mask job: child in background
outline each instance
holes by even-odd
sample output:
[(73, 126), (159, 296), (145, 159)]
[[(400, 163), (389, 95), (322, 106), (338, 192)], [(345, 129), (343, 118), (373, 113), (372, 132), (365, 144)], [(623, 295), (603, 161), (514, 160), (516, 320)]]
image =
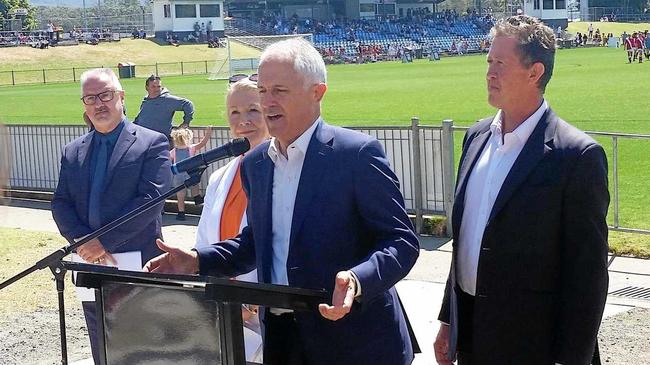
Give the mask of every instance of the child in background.
[[(210, 126), (205, 129), (205, 134), (201, 141), (197, 144), (192, 144), (193, 138), (193, 132), (188, 128), (180, 128), (174, 129), (171, 133), (171, 137), (173, 141), (175, 148), (170, 151), (170, 156), (172, 164), (176, 163), (191, 157), (198, 151), (206, 146), (212, 134), (212, 127)], [(177, 201), (178, 211), (176, 219), (181, 221), (185, 220), (185, 198), (186, 192), (185, 189), (177, 192)], [(193, 195), (195, 204), (199, 205), (203, 204), (203, 198), (199, 193), (199, 187), (196, 185), (191, 188), (191, 197)], [(183, 183), (189, 176), (185, 171), (182, 174), (174, 175), (173, 180), (173, 185), (177, 186)]]

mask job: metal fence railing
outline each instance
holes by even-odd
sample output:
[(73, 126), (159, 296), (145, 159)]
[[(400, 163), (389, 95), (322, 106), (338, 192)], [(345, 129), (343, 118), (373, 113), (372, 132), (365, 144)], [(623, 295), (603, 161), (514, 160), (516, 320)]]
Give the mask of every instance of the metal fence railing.
[[(22, 85), (29, 84), (41, 84), (67, 82), (77, 82), (81, 74), (87, 70), (99, 67), (107, 67), (113, 69), (119, 76), (119, 68), (115, 65), (96, 65), (98, 66), (77, 67), (67, 68), (45, 69), (18, 70), (0, 71), (0, 86)], [(200, 61), (191, 61), (171, 62), (148, 64), (139, 64), (135, 65), (135, 73), (131, 77), (147, 77), (153, 74), (161, 76), (195, 75), (202, 74), (208, 74), (214, 69), (217, 62), (223, 63), (223, 60), (204, 60)]]
[[(645, 141), (645, 143), (650, 143), (650, 135), (642, 134), (631, 134), (593, 131), (586, 131), (586, 133), (598, 141), (604, 148), (607, 154), (609, 174), (610, 204), (610, 211), (608, 217), (610, 230), (633, 233), (650, 234), (650, 227), (626, 227), (621, 224), (621, 195), (620, 172), (621, 155), (619, 149), (619, 143), (622, 141)], [(452, 127), (456, 131), (466, 131), (469, 127)], [(640, 151), (646, 151), (647, 149), (641, 147)]]
[[(408, 211), (416, 215), (416, 227), (421, 233), (424, 214), (446, 215), (448, 232), (450, 232), (451, 214), (454, 196), (456, 163), (453, 152), (459, 148), (461, 138), (454, 138), (455, 133), (462, 133), (467, 127), (454, 127), (452, 120), (444, 120), (441, 126), (420, 126), (418, 118), (412, 118), (410, 127), (354, 127), (354, 129), (377, 138), (384, 148), (388, 159), (400, 182), (400, 187)], [(61, 151), (64, 145), (87, 132), (87, 127), (79, 125), (8, 125), (7, 129), (12, 151), (11, 162), (12, 170), (9, 181), (11, 188), (39, 191), (53, 191), (58, 181)], [(650, 227), (627, 227), (622, 224), (620, 190), (621, 155), (619, 148), (622, 141), (626, 144), (626, 153), (630, 155), (629, 141), (650, 142), (650, 135), (597, 132), (587, 132), (593, 137), (599, 140), (607, 152), (609, 161), (611, 205), (610, 216), (610, 229), (621, 231), (650, 234)], [(206, 149), (210, 149), (224, 144), (230, 139), (228, 127), (215, 127)], [(199, 188), (204, 192), (211, 173), (229, 161), (220, 161), (208, 167)], [(193, 127), (196, 143), (203, 137), (204, 129)], [(631, 171), (639, 167), (624, 165)], [(645, 151), (645, 146), (630, 146)], [(646, 184), (647, 180), (635, 183)], [(628, 198), (625, 204), (631, 204)]]

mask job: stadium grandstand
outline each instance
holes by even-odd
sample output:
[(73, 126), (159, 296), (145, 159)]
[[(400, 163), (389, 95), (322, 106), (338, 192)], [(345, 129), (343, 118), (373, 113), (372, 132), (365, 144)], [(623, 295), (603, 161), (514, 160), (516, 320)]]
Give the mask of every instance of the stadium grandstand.
[(417, 8), (409, 8), (404, 16), (390, 15), (379, 15), (369, 18), (323, 20), (299, 16), (295, 13), (287, 16), (287, 12), (269, 13), (258, 18), (248, 17), (234, 17), (226, 24), (226, 34), (232, 36), (312, 34), (314, 43), (329, 62), (351, 62), (400, 58), (404, 52), (425, 56), (432, 52), (438, 52), (452, 54), (462, 54), (482, 51), (486, 49), (486, 36), (493, 23), (491, 14), (480, 15), (472, 10), (462, 16), (453, 11), (433, 12), (429, 6)]

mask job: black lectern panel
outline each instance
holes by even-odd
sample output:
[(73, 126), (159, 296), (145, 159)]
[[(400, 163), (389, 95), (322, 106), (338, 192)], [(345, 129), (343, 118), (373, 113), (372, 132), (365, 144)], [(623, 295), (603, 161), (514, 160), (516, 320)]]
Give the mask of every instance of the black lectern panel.
[(158, 364), (222, 364), (220, 347), (219, 312), (217, 304), (212, 301), (205, 301), (203, 292), (183, 290), (183, 288), (167, 288), (149, 285), (106, 282), (103, 286), (102, 295), (104, 335), (106, 354), (106, 364), (117, 364), (151, 365)]
[(328, 300), (325, 290), (303, 289), (277, 285), (240, 282), (222, 278), (123, 271), (101, 266), (73, 263), (62, 261), (63, 268), (78, 272), (76, 285), (97, 289), (98, 322), (102, 347), (100, 363), (109, 365), (120, 364), (148, 365), (173, 364), (246, 365), (242, 325), (241, 308), (242, 303), (298, 310), (317, 310), (318, 304)]

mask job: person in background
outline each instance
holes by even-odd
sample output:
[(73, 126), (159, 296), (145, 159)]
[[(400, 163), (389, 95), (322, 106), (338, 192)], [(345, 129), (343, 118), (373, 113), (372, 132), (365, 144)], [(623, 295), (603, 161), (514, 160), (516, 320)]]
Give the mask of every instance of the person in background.
[[(161, 134), (130, 123), (123, 112), (124, 92), (118, 78), (112, 70), (99, 68), (86, 71), (81, 76), (81, 99), (86, 114), (94, 128), (63, 147), (59, 180), (51, 204), (52, 215), (62, 236), (71, 242), (97, 230), (108, 223), (141, 206), (170, 189), (172, 179), (167, 139)], [(86, 262), (100, 265), (111, 264), (113, 253), (139, 252), (143, 263), (161, 252), (154, 241), (161, 236), (163, 202), (127, 223), (78, 247), (77, 254)], [(99, 364), (99, 339), (95, 301), (82, 301), (95, 364)]]
[[(193, 138), (193, 132), (188, 128), (176, 128), (171, 133), (171, 138), (175, 146), (170, 152), (171, 163), (174, 164), (191, 157), (206, 146), (212, 135), (212, 126), (206, 128), (203, 138), (196, 144), (192, 144)], [(185, 189), (177, 192), (177, 203), (178, 211), (176, 219), (181, 221), (185, 221), (185, 200), (186, 192)], [(203, 198), (200, 194), (198, 184), (191, 187), (190, 193), (193, 198), (196, 205), (203, 205)], [(173, 186), (180, 186), (189, 176), (186, 171), (182, 173), (173, 176)]]
[(170, 149), (174, 148), (171, 136), (172, 125), (175, 112), (180, 111), (184, 113), (181, 127), (187, 128), (193, 118), (194, 110), (194, 105), (190, 100), (180, 97), (172, 95), (162, 84), (161, 78), (156, 75), (152, 75), (145, 80), (145, 87), (147, 95), (142, 102), (139, 113), (133, 123), (163, 134), (167, 137), (170, 145)]
[[(198, 226), (195, 247), (205, 247), (213, 243), (236, 237), (247, 224), (246, 213), (247, 199), (242, 186), (240, 171), (242, 155), (234, 159), (211, 175), (206, 192), (205, 203)], [(250, 141), (251, 150), (270, 137), (262, 112), (255, 76), (240, 78), (244, 75), (235, 76), (231, 77), (226, 99), (226, 111), (230, 129), (230, 133), (233, 138), (245, 137)], [(247, 361), (262, 362), (262, 344), (261, 331), (257, 306), (245, 305), (242, 310)], [(257, 272), (254, 270), (248, 273), (237, 276), (236, 280), (257, 282)]]

